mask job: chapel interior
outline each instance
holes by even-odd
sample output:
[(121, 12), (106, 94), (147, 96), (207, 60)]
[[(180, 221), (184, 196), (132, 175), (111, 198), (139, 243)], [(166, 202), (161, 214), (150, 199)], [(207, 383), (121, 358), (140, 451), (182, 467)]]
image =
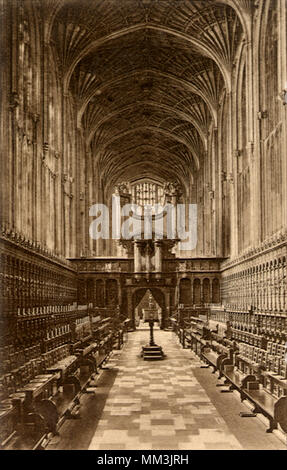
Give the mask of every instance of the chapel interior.
[[(58, 449), (286, 449), (287, 413), (287, 0), (0, 0), (1, 153), (0, 268), (0, 449)], [(115, 196), (121, 211), (125, 204), (197, 208), (193, 219), (193, 243), (187, 245), (166, 226), (162, 237), (152, 228), (149, 238), (142, 231), (129, 238), (111, 236)], [(107, 211), (108, 230), (99, 224), (91, 229), (99, 214), (93, 205), (102, 204)]]

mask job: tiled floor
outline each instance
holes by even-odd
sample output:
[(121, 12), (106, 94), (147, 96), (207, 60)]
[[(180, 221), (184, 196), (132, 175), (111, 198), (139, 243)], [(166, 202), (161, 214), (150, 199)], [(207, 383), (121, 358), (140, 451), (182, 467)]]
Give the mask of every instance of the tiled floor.
[(190, 352), (181, 349), (177, 342), (175, 335), (170, 332), (156, 331), (155, 341), (162, 346), (167, 358), (161, 361), (144, 361), (139, 356), (142, 345), (146, 344), (149, 332), (142, 330), (131, 336), (128, 344), (122, 353), (108, 365), (119, 370), (113, 386), (107, 399), (105, 407), (94, 436), (88, 449), (130, 449), (242, 449), (241, 445), (229, 430), (213, 405), (202, 387), (194, 376), (191, 369)]
[(148, 342), (149, 332), (142, 329), (129, 334), (129, 340), (122, 351), (115, 351), (100, 379), (95, 393), (84, 395), (81, 400), (81, 418), (77, 420), (67, 420), (60, 430), (60, 436), (55, 437), (47, 449), (134, 450), (164, 450), (173, 449), (177, 450), (256, 449), (286, 449), (283, 443), (273, 434), (266, 434), (266, 427), (256, 418), (239, 418), (239, 412), (246, 409), (235, 394), (220, 394), (220, 388), (216, 388), (217, 376), (211, 374), (211, 369), (201, 369), (199, 360), (191, 351), (182, 349), (174, 333), (155, 330), (155, 342), (162, 346), (167, 358), (161, 361), (145, 361), (140, 357), (141, 347)]

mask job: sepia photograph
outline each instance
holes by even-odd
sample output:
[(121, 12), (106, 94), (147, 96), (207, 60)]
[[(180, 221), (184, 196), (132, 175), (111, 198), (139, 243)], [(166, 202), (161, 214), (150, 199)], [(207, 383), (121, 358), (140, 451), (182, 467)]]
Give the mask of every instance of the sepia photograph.
[(196, 451), (217, 451), (216, 456), (226, 451), (287, 451), (287, 0), (0, 0), (0, 281), (0, 451), (93, 451), (94, 465), (114, 465), (124, 468), (149, 465), (190, 466)]

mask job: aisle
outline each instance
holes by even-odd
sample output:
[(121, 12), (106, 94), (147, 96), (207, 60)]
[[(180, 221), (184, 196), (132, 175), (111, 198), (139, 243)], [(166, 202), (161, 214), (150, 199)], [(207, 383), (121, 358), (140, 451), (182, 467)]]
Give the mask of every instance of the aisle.
[(190, 351), (183, 350), (178, 344), (176, 336), (172, 332), (156, 331), (155, 341), (162, 346), (167, 356), (165, 360), (156, 362), (144, 361), (139, 357), (141, 346), (146, 343), (148, 332), (141, 330), (131, 335), (128, 343), (119, 356), (109, 363), (109, 367), (118, 370), (117, 376), (108, 397), (101, 417), (89, 448), (94, 450), (111, 449), (222, 449), (230, 450), (243, 448), (233, 434), (232, 434), (192, 372)]

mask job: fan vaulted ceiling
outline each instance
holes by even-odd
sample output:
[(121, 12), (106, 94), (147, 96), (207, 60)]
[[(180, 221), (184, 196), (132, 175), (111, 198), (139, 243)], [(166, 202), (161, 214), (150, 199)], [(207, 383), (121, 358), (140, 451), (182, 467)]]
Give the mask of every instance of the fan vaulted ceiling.
[(212, 122), (216, 125), (219, 94), (228, 87), (230, 74), (237, 47), (243, 35), (243, 28), (233, 4), (248, 9), (250, 0), (243, 0), (220, 2), (212, 0), (61, 0), (58, 5), (51, 33), (56, 56), (63, 72), (64, 83), (73, 93), (78, 111), (78, 125), (83, 128), (87, 144), (100, 171), (102, 179), (111, 185), (123, 179), (130, 180), (139, 176), (177, 180), (187, 186), (203, 163), (209, 129)]

